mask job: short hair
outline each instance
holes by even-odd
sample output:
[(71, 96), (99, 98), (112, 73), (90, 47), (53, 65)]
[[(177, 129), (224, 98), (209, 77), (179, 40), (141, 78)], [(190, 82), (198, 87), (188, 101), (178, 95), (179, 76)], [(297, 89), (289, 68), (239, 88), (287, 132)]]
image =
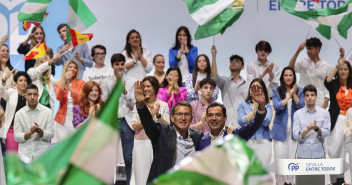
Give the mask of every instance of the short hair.
[(317, 90), (315, 86), (311, 84), (307, 85), (303, 88), (303, 90), (304, 96), (307, 91), (314, 92), (316, 96), (317, 94)]
[(125, 56), (123, 54), (119, 53), (116, 53), (112, 55), (111, 58), (111, 66), (113, 66), (113, 63), (118, 62), (119, 62), (123, 61), (125, 64), (126, 61)]
[(91, 55), (93, 58), (95, 54), (95, 50), (96, 48), (104, 50), (104, 51), (106, 55), (106, 47), (102, 45), (96, 45), (92, 47), (91, 50)]
[(244, 62), (243, 57), (240, 56), (236, 54), (237, 55), (231, 55), (230, 57), (230, 61), (237, 60), (241, 61), (241, 62), (244, 67)]
[(14, 76), (14, 82), (16, 82), (17, 84), (18, 79), (20, 76), (24, 76), (25, 77), (27, 81), (27, 85), (32, 83), (32, 81), (30, 77), (27, 72), (23, 71), (21, 71), (17, 72)]
[(171, 112), (172, 115), (175, 115), (176, 107), (181, 106), (185, 106), (189, 107), (191, 112), (190, 112), (192, 116), (192, 109), (191, 104), (185, 101), (181, 101), (179, 102), (178, 102), (172, 107)]
[(151, 76), (146, 76), (142, 81), (142, 82), (149, 81), (151, 84), (155, 92), (155, 95), (157, 95), (159, 88), (159, 81), (155, 78), (157, 77)]
[(165, 59), (163, 55), (161, 54), (156, 54), (153, 58), (153, 65), (155, 62), (156, 58), (160, 56), (164, 58)]
[(266, 52), (271, 53), (272, 49), (270, 43), (266, 41), (262, 41), (264, 40), (260, 41), (256, 44), (255, 49), (256, 53), (258, 50), (264, 50)]
[(315, 37), (312, 37), (306, 40), (306, 47), (310, 48), (309, 47), (321, 48), (322, 46), (322, 42), (320, 41), (321, 40)]
[(58, 24), (57, 31), (59, 34), (59, 30), (64, 27), (67, 26), (67, 23), (61, 23), (59, 26)]
[(201, 88), (206, 84), (210, 84), (214, 89), (216, 87), (216, 83), (215, 80), (212, 79), (208, 77), (204, 79), (199, 82), (200, 89)]
[(223, 115), (226, 116), (227, 116), (226, 113), (226, 107), (222, 104), (216, 102), (211, 104), (207, 107), (206, 112), (207, 116), (208, 114), (208, 112), (209, 108), (216, 107), (221, 107)]
[(27, 85), (27, 86), (25, 90), (26, 93), (28, 91), (26, 90), (32, 89), (36, 89), (38, 93), (38, 91), (39, 91), (37, 86), (34, 84), (31, 84)]

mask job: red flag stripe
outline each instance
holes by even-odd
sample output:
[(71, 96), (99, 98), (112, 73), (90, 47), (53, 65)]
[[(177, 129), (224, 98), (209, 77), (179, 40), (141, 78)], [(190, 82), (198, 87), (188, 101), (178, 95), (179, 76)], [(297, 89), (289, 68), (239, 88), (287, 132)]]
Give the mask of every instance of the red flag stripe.
[(75, 30), (71, 29), (69, 29), (69, 34), (70, 32), (71, 36), (72, 43), (74, 47), (78, 45), (77, 38), (77, 36)]

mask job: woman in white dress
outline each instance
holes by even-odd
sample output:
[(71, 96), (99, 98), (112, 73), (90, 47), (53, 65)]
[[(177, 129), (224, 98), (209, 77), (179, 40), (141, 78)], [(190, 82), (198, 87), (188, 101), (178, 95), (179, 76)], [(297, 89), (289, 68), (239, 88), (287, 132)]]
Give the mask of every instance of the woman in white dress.
[(79, 99), (82, 89), (85, 84), (84, 80), (77, 79), (79, 72), (79, 67), (77, 63), (72, 60), (68, 60), (63, 67), (62, 70), (61, 80), (55, 84), (55, 91), (56, 97), (60, 104), (58, 111), (55, 117), (54, 130), (54, 137), (52, 142), (55, 143), (60, 141), (72, 134), (75, 130), (72, 122), (73, 118), (73, 106), (78, 104)]
[[(134, 177), (136, 185), (146, 185), (148, 177), (153, 158), (153, 152), (152, 145), (150, 140), (146, 134), (141, 123), (137, 110), (135, 105), (133, 112), (132, 121), (132, 128), (135, 130), (134, 145), (133, 151), (132, 177)], [(152, 115), (154, 121), (156, 122), (158, 121), (169, 125), (169, 108), (167, 103), (160, 100), (156, 97), (159, 87), (159, 82), (155, 77), (151, 76), (146, 76), (143, 80), (145, 101), (148, 108)]]

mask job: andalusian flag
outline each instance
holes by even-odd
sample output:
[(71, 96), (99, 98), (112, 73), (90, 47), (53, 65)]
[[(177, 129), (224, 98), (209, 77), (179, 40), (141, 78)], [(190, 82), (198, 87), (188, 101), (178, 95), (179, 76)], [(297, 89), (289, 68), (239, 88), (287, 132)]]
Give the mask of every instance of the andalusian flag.
[(73, 47), (78, 46), (76, 45), (82, 44), (86, 42), (91, 40), (93, 36), (93, 34), (91, 33), (87, 34), (83, 34), (73, 29), (69, 29), (69, 33), (71, 34)]
[(159, 185), (167, 185), (171, 184), (173, 185), (196, 184), (219, 185), (272, 185), (272, 180), (269, 173), (262, 166), (252, 150), (237, 136), (230, 135), (225, 138), (225, 142), (214, 147), (210, 147), (192, 157), (186, 158), (180, 162), (180, 164), (176, 166), (168, 172), (155, 179), (152, 184)]
[(203, 1), (195, 0), (183, 0), (187, 5), (192, 18), (196, 21), (199, 25), (195, 34), (195, 40), (199, 39), (204, 38), (215, 35), (219, 33), (223, 34), (227, 27), (231, 26), (241, 15), (243, 13), (244, 9), (245, 0), (201, 0)]
[(46, 13), (45, 14), (42, 21), (40, 22), (25, 21), (23, 21), (23, 28), (25, 32), (26, 30), (27, 32), (28, 28), (29, 30), (32, 24), (36, 26), (40, 26), (41, 24), (41, 22), (43, 22), (49, 13), (48, 12)]
[[(97, 20), (93, 13), (92, 13), (83, 1), (84, 0), (69, 0), (68, 14), (67, 29), (67, 30), (72, 29), (74, 29), (80, 32), (82, 32), (95, 23)], [(68, 32), (67, 37), (67, 43), (71, 41), (71, 36), (69, 32), (70, 31), (66, 31)]]
[(59, 184), (76, 185), (80, 184), (85, 185), (91, 185), (114, 184), (113, 182), (117, 159), (119, 134), (118, 129), (118, 120), (117, 115), (119, 99), (123, 89), (123, 85), (120, 80), (116, 85), (111, 95), (104, 105), (99, 113), (80, 129), (68, 138), (59, 143), (38, 159), (27, 165), (22, 162), (16, 155), (7, 155), (5, 162), (7, 181), (8, 184), (43, 184), (50, 185)]
[[(342, 37), (347, 38), (347, 34), (348, 30), (352, 25), (352, 0), (347, 0), (343, 5), (336, 9), (328, 8), (324, 8), (327, 6), (326, 1), (313, 0), (311, 7), (309, 7), (314, 9), (308, 9), (307, 5), (303, 4), (303, 2), (299, 0), (280, 0), (281, 7), (289, 13), (308, 21), (308, 23), (312, 26), (323, 36), (328, 39), (332, 38), (331, 37), (331, 28), (335, 28), (339, 33)], [(337, 5), (340, 1), (334, 1)]]
[(35, 59), (42, 56), (46, 54), (46, 48), (47, 48), (45, 43), (43, 42), (41, 42), (39, 43), (28, 52), (22, 60), (30, 60)]
[(47, 7), (51, 0), (27, 0), (27, 1), (23, 6), (20, 11), (17, 18), (19, 22), (27, 21), (36, 22), (42, 22), (47, 10)]

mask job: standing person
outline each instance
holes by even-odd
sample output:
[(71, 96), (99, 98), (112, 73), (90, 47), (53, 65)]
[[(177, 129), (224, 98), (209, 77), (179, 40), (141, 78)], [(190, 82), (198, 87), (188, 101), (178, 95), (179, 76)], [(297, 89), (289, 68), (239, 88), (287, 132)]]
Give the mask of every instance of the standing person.
[(157, 94), (157, 98), (167, 103), (169, 107), (169, 111), (171, 114), (171, 110), (173, 106), (174, 105), (180, 101), (185, 101), (187, 97), (187, 92), (186, 88), (182, 86), (182, 78), (181, 73), (179, 67), (175, 66), (172, 66), (167, 70), (165, 78), (163, 82), (160, 86), (160, 88)]
[(158, 79), (159, 83), (160, 84), (161, 84), (165, 77), (164, 66), (165, 68), (165, 59), (163, 55), (159, 54), (155, 55), (153, 59), (153, 63), (155, 70), (153, 75), (152, 76), (156, 77)]
[(75, 131), (72, 123), (73, 117), (73, 106), (78, 104), (80, 94), (85, 83), (83, 80), (77, 79), (79, 74), (79, 66), (74, 60), (70, 60), (65, 63), (63, 67), (61, 76), (61, 80), (55, 84), (55, 90), (56, 98), (60, 103), (59, 108), (54, 120), (56, 122), (54, 126), (55, 134), (54, 133), (53, 143), (59, 142), (67, 137)]
[[(19, 54), (23, 54), (25, 55), (34, 47), (39, 43), (42, 42), (46, 43), (45, 42), (45, 34), (44, 30), (42, 26), (34, 26), (30, 34), (28, 35), (27, 39), (20, 44), (17, 50)], [(25, 71), (27, 72), (30, 68), (34, 67), (36, 60), (34, 59), (30, 60), (27, 60), (23, 63), (25, 63)], [(29, 42), (30, 40), (30, 44)]]
[[(294, 69), (291, 67), (286, 67), (281, 71), (280, 82), (280, 86), (273, 89), (273, 103), (274, 109), (276, 113), (272, 128), (273, 148), (273, 152), (274, 160), (281, 159), (294, 159), (295, 157), (297, 146), (297, 141), (293, 137), (292, 131), (293, 125), (293, 120), (295, 112), (300, 109), (305, 105), (304, 97), (302, 88), (297, 86), (296, 81), (296, 75)], [(294, 175), (287, 175), (275, 174), (276, 182), (278, 185), (291, 184), (295, 184)]]
[(269, 128), (269, 125), (272, 119), (273, 110), (272, 112), (272, 106), (269, 102), (268, 91), (265, 84), (263, 80), (259, 78), (254, 78), (249, 86), (247, 99), (240, 103), (238, 110), (238, 122), (241, 127), (243, 127), (249, 124), (254, 123), (255, 119), (255, 115), (258, 109), (258, 103), (253, 98), (254, 95), (251, 89), (258, 87), (262, 89), (265, 97), (265, 103), (266, 115), (261, 126), (255, 133), (247, 142), (248, 146), (253, 149), (256, 154), (265, 168), (268, 168), (270, 163), (272, 150), (271, 145), (271, 141), (272, 137), (271, 132)]
[(187, 27), (183, 26), (181, 26), (177, 29), (175, 39), (175, 44), (173, 48), (170, 48), (169, 53), (169, 66), (178, 66), (180, 69), (182, 73), (182, 79), (186, 80), (189, 74), (193, 72), (194, 65), (196, 60), (195, 60), (198, 55), (198, 49), (197, 47), (192, 45), (191, 43), (192, 39), (191, 35)]
[(94, 63), (91, 56), (87, 43), (85, 43), (78, 45), (74, 47), (69, 43), (67, 43), (67, 34), (66, 29), (67, 23), (63, 23), (58, 26), (57, 30), (62, 41), (64, 41), (64, 44), (57, 49), (57, 54), (60, 54), (61, 57), (59, 58), (55, 64), (57, 66), (64, 65), (67, 61), (72, 60), (78, 63), (79, 74), (77, 74), (77, 79), (82, 79), (83, 74), (86, 69), (92, 67)]
[(217, 71), (216, 56), (217, 53), (215, 45), (211, 48), (212, 58), (212, 66), (211, 70), (212, 78), (216, 81), (217, 85), (220, 89), (222, 94), (222, 100), (228, 112), (232, 112), (230, 113), (227, 119), (227, 123), (232, 125), (236, 128), (239, 127), (238, 120), (238, 109), (240, 102), (244, 101), (247, 96), (248, 84), (243, 77), (240, 76), (240, 72), (244, 69), (244, 62), (242, 57), (238, 55), (232, 55), (230, 58), (230, 63), (229, 68), (231, 73), (230, 77), (219, 76)]
[(206, 110), (209, 105), (213, 103), (217, 103), (216, 101), (212, 99), (213, 92), (215, 87), (216, 87), (216, 83), (213, 79), (209, 78), (205, 78), (199, 82), (199, 85), (201, 94), (201, 98), (199, 100), (191, 102), (193, 117), (190, 127), (195, 129), (200, 130), (204, 133), (202, 134), (207, 134), (210, 130), (207, 119)]
[(137, 80), (141, 80), (151, 71), (153, 67), (152, 62), (152, 57), (151, 52), (149, 49), (145, 48), (142, 47), (142, 40), (140, 35), (138, 31), (137, 31), (133, 29), (128, 32), (128, 33), (126, 37), (126, 43), (124, 49), (122, 53), (126, 58), (125, 68), (126, 70), (124, 75), (129, 76)]
[(102, 45), (96, 45), (92, 47), (91, 51), (91, 55), (95, 64), (94, 67), (88, 68), (84, 72), (82, 78), (85, 82), (92, 81), (94, 81), (100, 84), (101, 84), (102, 80), (108, 77), (113, 76), (113, 71), (109, 66), (105, 65), (106, 48)]
[(51, 109), (42, 105), (38, 103), (38, 89), (35, 84), (31, 84), (27, 86), (25, 92), (25, 96), (27, 103), (27, 105), (19, 110), (16, 114), (14, 123), (15, 137), (15, 141), (19, 142), (19, 146), (18, 155), (24, 162), (29, 163), (34, 160), (38, 158), (47, 151), (52, 146), (50, 141), (53, 137), (54, 133), (53, 128), (53, 115)]
[[(319, 55), (322, 45), (321, 41), (317, 38), (313, 37), (308, 39), (304, 42), (299, 45), (299, 47), (291, 59), (289, 65), (290, 67), (294, 68), (297, 73), (300, 73), (300, 79), (297, 86), (304, 87), (309, 84), (313, 84), (317, 89), (317, 105), (323, 108), (327, 108), (329, 101), (330, 97), (329, 92), (323, 84), (326, 77), (332, 69), (332, 66), (325, 61), (319, 57)], [(301, 59), (300, 61), (296, 62), (297, 58), (300, 53), (306, 46), (308, 58)]]
[(54, 111), (55, 103), (54, 98), (54, 86), (57, 82), (57, 81), (53, 76), (51, 73), (51, 67), (57, 59), (58, 56), (56, 55), (51, 59), (47, 54), (36, 59), (36, 61), (35, 66), (29, 69), (27, 74), (31, 77), (32, 83), (36, 85), (38, 89), (39, 99), (39, 103), (49, 108), (53, 111)]
[(92, 118), (100, 109), (103, 103), (102, 98), (101, 100), (102, 91), (98, 83), (93, 81), (88, 81), (83, 87), (80, 96), (78, 104), (73, 107), (73, 123), (74, 127), (80, 126), (80, 127), (84, 125), (88, 119)]
[(270, 43), (266, 41), (261, 41), (256, 44), (255, 50), (257, 54), (257, 61), (255, 61), (247, 65), (247, 81), (250, 82), (255, 78), (260, 78), (264, 81), (266, 86), (268, 90), (268, 95), (271, 100), (273, 94), (272, 89), (278, 86), (279, 84), (280, 70), (279, 65), (278, 65), (273, 62), (269, 61), (267, 57), (268, 57), (272, 50)]
[[(187, 89), (187, 102), (191, 103), (191, 102), (199, 100), (201, 96), (200, 93), (199, 88), (200, 90), (199, 83), (200, 81), (206, 78), (211, 78), (211, 68), (209, 59), (206, 55), (202, 54), (196, 58), (196, 64), (193, 70), (192, 74), (189, 75), (186, 81), (185, 85)], [(217, 100), (219, 92), (219, 88), (216, 86), (214, 90), (212, 95), (212, 99)]]
[[(9, 52), (9, 48), (7, 45), (3, 44), (4, 45), (0, 45), (0, 75), (2, 82), (2, 84), (6, 89), (12, 87), (13, 83), (13, 73), (11, 72), (13, 69), (13, 68), (10, 61)], [(0, 104), (5, 108), (5, 104), (6, 102)]]
[[(152, 145), (150, 140), (146, 134), (135, 106), (133, 112), (132, 123), (132, 127), (136, 133), (134, 137), (133, 160), (133, 174), (135, 181), (137, 185), (141, 184), (146, 184), (148, 177), (153, 158), (153, 150)], [(144, 100), (153, 118), (154, 122), (160, 121), (168, 125), (170, 121), (168, 104), (155, 97), (159, 89), (159, 84), (156, 78), (151, 76), (148, 76), (143, 79), (143, 91), (145, 99)]]
[[(351, 105), (352, 101), (352, 74), (351, 67), (350, 63), (343, 58), (340, 58), (337, 65), (332, 70), (329, 74), (324, 82), (324, 84), (329, 91), (331, 100), (329, 109), (331, 122), (331, 134), (327, 140), (328, 146), (328, 153), (330, 158), (345, 158), (345, 149), (344, 127), (346, 116), (345, 116), (347, 111)], [(331, 181), (333, 184), (336, 180), (336, 176), (332, 174)]]
[(134, 141), (134, 132), (132, 129), (132, 111), (135, 104), (134, 93), (133, 85), (135, 80), (132, 78), (124, 75), (125, 63), (125, 57), (119, 53), (114, 53), (111, 58), (111, 66), (114, 71), (114, 76), (104, 79), (101, 85), (102, 93), (103, 91), (102, 98), (105, 102), (111, 94), (116, 84), (117, 80), (121, 78), (125, 85), (125, 89), (121, 96), (119, 100), (119, 107), (117, 115), (120, 125), (120, 130), (123, 156), (125, 165), (126, 177), (126, 184), (129, 185), (130, 183), (132, 163), (132, 153)]
[(4, 84), (3, 82), (0, 86), (0, 96), (7, 102), (6, 106), (5, 117), (5, 121), (1, 129), (2, 130), (1, 134), (1, 138), (5, 144), (6, 147), (6, 151), (18, 152), (18, 142), (15, 141), (14, 136), (14, 121), (15, 113), (23, 107), (26, 106), (25, 91), (28, 84), (31, 84), (31, 79), (27, 73), (23, 71), (19, 71), (21, 72), (16, 73), (14, 77), (15, 87), (17, 88), (11, 88), (7, 89), (3, 86)]
[(331, 125), (329, 112), (327, 110), (320, 107), (316, 105), (317, 89), (312, 85), (308, 85), (303, 88), (304, 98), (307, 104), (303, 108), (297, 111), (294, 116), (293, 131), (293, 136), (298, 142), (297, 154), (297, 158), (315, 159), (320, 158), (325, 158), (325, 154), (323, 144), (325, 139), (330, 133), (330, 127)]

